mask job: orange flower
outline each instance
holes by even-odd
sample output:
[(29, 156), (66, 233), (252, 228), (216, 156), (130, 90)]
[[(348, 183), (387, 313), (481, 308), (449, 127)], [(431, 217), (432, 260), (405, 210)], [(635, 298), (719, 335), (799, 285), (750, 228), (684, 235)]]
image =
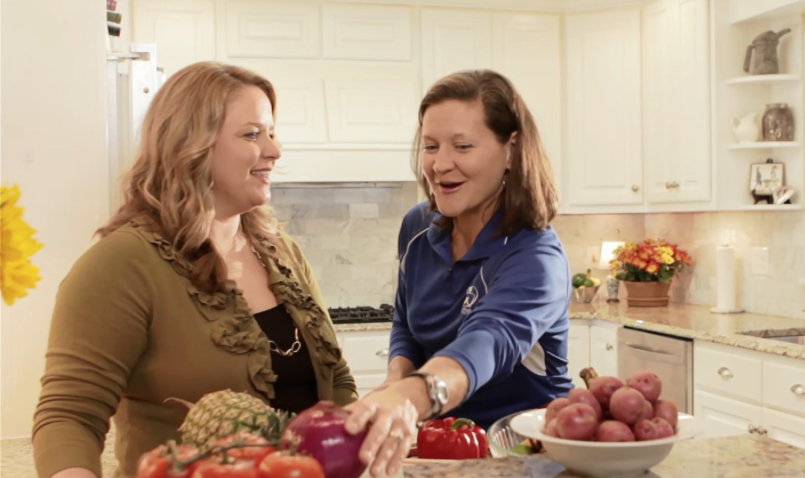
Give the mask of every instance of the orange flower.
[(645, 268), (646, 272), (653, 274), (658, 272), (659, 268), (659, 264), (656, 262), (651, 261), (653, 262), (649, 263), (647, 267)]

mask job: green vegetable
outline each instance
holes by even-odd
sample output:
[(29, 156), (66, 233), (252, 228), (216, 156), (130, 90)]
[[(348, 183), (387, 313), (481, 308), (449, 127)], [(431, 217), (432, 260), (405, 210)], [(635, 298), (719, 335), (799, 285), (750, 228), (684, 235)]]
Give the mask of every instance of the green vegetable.
[(573, 276), (572, 281), (572, 285), (575, 289), (576, 288), (583, 286), (588, 279), (586, 275), (582, 273), (578, 273)]
[(531, 446), (522, 444), (518, 444), (510, 449), (511, 452), (520, 455), (530, 455), (534, 454), (534, 452)]

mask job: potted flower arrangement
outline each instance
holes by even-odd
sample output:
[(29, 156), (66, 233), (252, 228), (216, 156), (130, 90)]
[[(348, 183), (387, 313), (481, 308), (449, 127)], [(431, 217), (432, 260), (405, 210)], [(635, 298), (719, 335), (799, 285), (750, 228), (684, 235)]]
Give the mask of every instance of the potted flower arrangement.
[(627, 243), (615, 249), (614, 254), (615, 258), (610, 264), (614, 276), (625, 284), (627, 292), (627, 305), (638, 307), (658, 307), (667, 306), (669, 301), (668, 292), (673, 278), (675, 274), (691, 263), (691, 258), (686, 251), (682, 250), (678, 246), (659, 239), (646, 239), (638, 243)]

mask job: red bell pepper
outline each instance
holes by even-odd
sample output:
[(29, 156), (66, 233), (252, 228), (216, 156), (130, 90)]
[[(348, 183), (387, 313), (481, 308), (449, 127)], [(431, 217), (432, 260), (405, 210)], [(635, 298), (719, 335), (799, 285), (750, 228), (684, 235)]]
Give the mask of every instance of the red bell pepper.
[(456, 460), (465, 459), (486, 458), (488, 453), (488, 444), (485, 431), (469, 419), (448, 417), (443, 419), (435, 419), (425, 422), (419, 430), (417, 437), (417, 457), (425, 459), (452, 459)]

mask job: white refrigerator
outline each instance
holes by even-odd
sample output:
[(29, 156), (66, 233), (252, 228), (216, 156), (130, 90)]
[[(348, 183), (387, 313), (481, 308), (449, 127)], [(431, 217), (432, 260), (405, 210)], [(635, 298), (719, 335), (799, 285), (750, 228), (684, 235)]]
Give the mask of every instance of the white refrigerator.
[(156, 45), (152, 43), (131, 43), (128, 52), (112, 52), (107, 54), (106, 71), (107, 97), (107, 137), (109, 176), (109, 194), (110, 214), (117, 210), (121, 201), (121, 178), (128, 170), (135, 158), (139, 141), (141, 123), (152, 99), (165, 80), (164, 70), (158, 66), (157, 59)]

